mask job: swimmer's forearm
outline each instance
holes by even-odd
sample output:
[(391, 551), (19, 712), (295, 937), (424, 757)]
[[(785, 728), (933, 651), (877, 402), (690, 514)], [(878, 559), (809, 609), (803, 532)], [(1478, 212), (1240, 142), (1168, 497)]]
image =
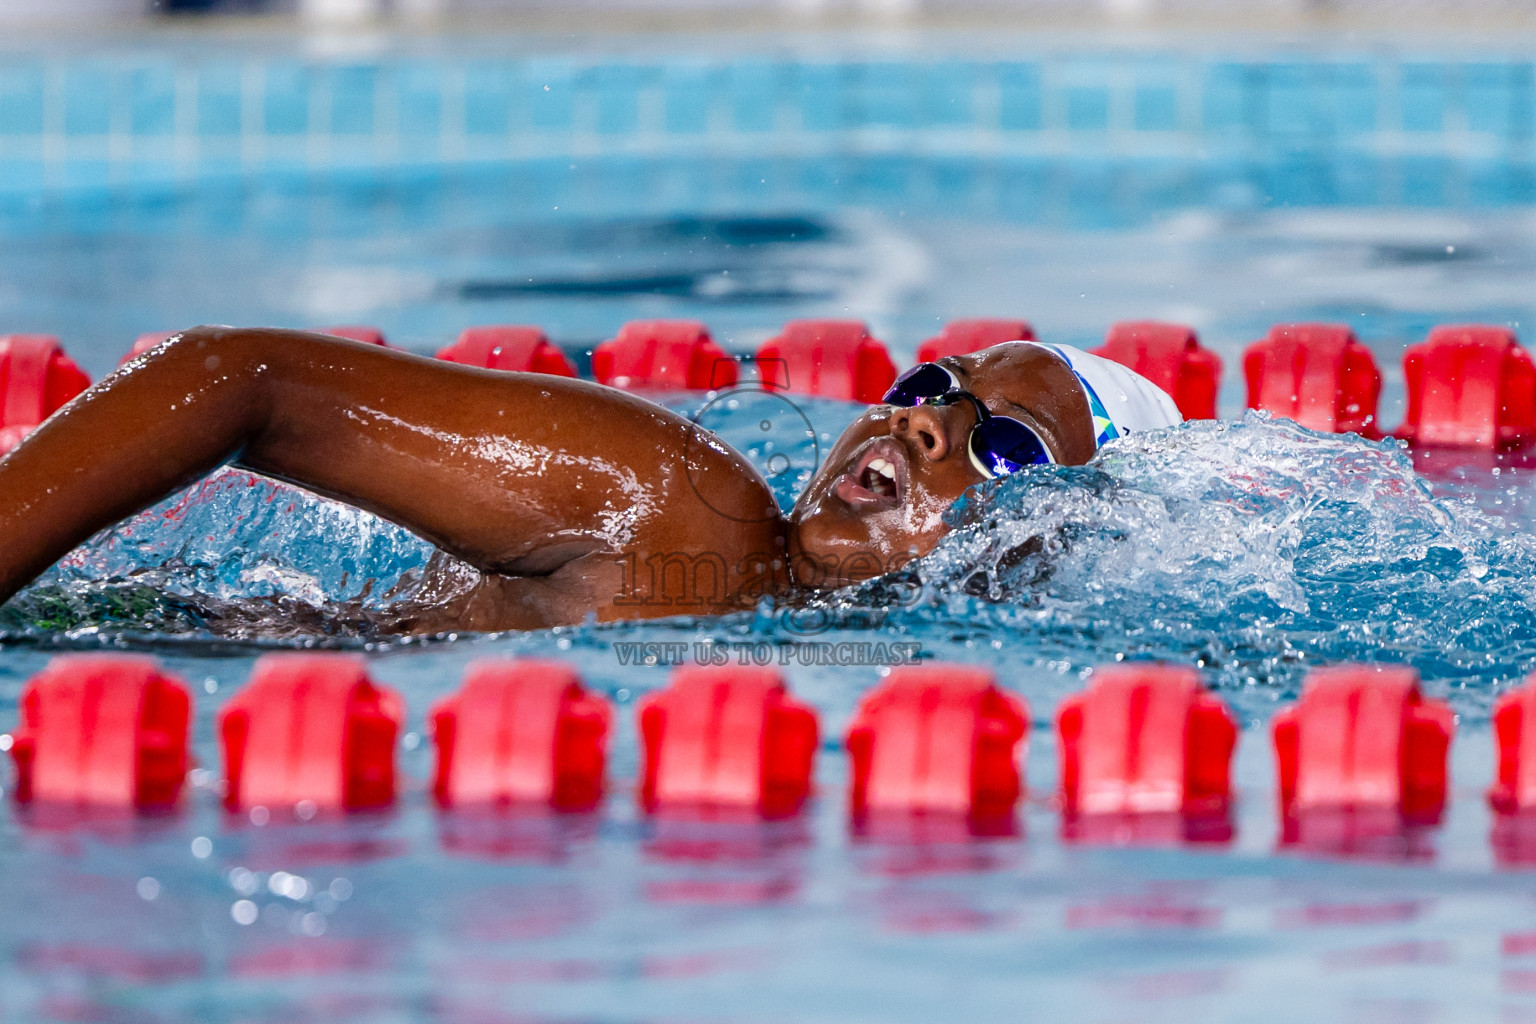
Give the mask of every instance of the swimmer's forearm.
[(172, 345), (152, 358), (153, 369), (135, 364), (82, 395), (17, 446), (0, 465), (0, 601), (9, 596), (95, 532), (176, 492), (235, 456), (246, 439), (262, 428), (264, 398), (250, 372), (213, 363), (218, 357), (191, 342)]
[[(341, 340), (272, 329), (195, 328), (112, 375), (58, 413), (0, 461), (0, 602), (7, 598), (92, 534), (163, 499), (229, 461), (392, 519), (488, 574), (543, 577), (571, 564), (708, 549), (733, 567), (745, 553), (773, 556), (781, 552), (781, 530), (767, 489), (738, 456), (698, 442), (689, 424), (655, 406), (591, 384), (537, 375), (479, 371)], [(612, 582), (587, 573), (567, 588), (572, 606), (616, 604)], [(655, 613), (722, 610), (709, 602), (695, 609), (674, 605)]]
[[(29, 435), (0, 464), (0, 601), (8, 597), (92, 534), (175, 493), (229, 461), (374, 510), (454, 549), (453, 532), (473, 537), (476, 523), (454, 520), (451, 447), (429, 429), (457, 397), (428, 371), (393, 364), (413, 358), (342, 340), (278, 330), (195, 328), (103, 380)], [(437, 399), (400, 412), (412, 387), (437, 391)], [(429, 466), (426, 476), (411, 469)]]

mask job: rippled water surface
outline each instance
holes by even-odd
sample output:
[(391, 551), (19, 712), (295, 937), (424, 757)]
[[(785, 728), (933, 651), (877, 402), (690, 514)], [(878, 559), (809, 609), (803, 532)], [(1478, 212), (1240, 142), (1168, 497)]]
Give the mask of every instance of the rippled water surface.
[[(31, 1021), (333, 1021), (1182, 1020), (1536, 1020), (1531, 842), (1495, 830), (1480, 796), (1491, 774), (1490, 701), (1536, 665), (1536, 519), (1528, 458), (1425, 454), (1241, 415), (1241, 349), (1276, 320), (1346, 320), (1383, 365), (1385, 425), (1402, 417), (1401, 352), (1437, 321), (1533, 322), (1531, 200), (1520, 174), (1486, 176), (1486, 163), (1383, 157), (1362, 168), (1255, 153), (1241, 160), (869, 155), (853, 148), (827, 157), (612, 158), (489, 166), (418, 177), (261, 178), (6, 199), (0, 206), (0, 313), (5, 329), (56, 331), (95, 376), (108, 371), (137, 333), (196, 323), (379, 323), (397, 344), (428, 353), (474, 322), (540, 322), (577, 362), (629, 317), (697, 316), (734, 352), (747, 353), (791, 316), (865, 317), (904, 363), (942, 320), (961, 315), (1026, 315), (1045, 339), (1090, 346), (1117, 317), (1190, 321), (1226, 363), (1220, 423), (1198, 423), (1113, 444), (1086, 468), (1044, 467), (976, 491), (952, 511), (953, 535), (903, 573), (790, 610), (512, 635), (399, 638), (378, 629), (379, 612), (411, 590), (430, 546), (368, 515), (244, 473), (222, 472), (83, 546), (0, 611), (0, 725), (11, 727), (22, 682), (59, 650), (123, 649), (156, 653), (195, 691), (196, 782), (183, 815), (140, 823), (0, 812), (0, 1017)], [(1058, 834), (1051, 715), (1094, 666), (1126, 657), (1195, 664), (1243, 718), (1234, 839), (1206, 846), (1075, 844)], [(819, 644), (917, 642), (926, 657), (987, 665), (1031, 703), (1030, 799), (1013, 835), (981, 840), (939, 821), (873, 836), (847, 828), (840, 735), (881, 666), (817, 664)], [(1442, 828), (1323, 849), (1280, 849), (1266, 724), (1312, 665), (1362, 659), (1408, 663), (1461, 714), (1450, 812)], [(667, 665), (624, 663), (618, 645), (638, 641), (728, 645), (775, 659), (823, 720), (818, 799), (801, 819), (774, 823), (648, 821), (633, 810), (635, 700), (666, 683)], [(259, 824), (219, 812), (215, 714), (264, 650), (315, 645), (359, 651), (408, 704), (400, 808), (382, 817)], [(617, 707), (609, 800), (597, 815), (480, 820), (431, 810), (426, 712), (478, 657), (529, 655), (569, 658)], [(751, 391), (660, 398), (715, 430), (762, 465), (786, 507), (855, 409)]]

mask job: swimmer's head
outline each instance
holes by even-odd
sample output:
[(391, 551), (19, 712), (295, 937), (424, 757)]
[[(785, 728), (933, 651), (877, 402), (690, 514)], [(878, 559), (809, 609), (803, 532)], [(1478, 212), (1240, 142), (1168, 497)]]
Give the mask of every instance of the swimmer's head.
[[(791, 512), (790, 552), (797, 581), (806, 586), (837, 586), (879, 575), (930, 552), (948, 530), (941, 516), (963, 492), (985, 478), (968, 454), (968, 441), (979, 414), (969, 401), (921, 405), (908, 408), (884, 404), (871, 407), (844, 431)], [(1086, 463), (1096, 451), (1094, 420), (1084, 388), (1064, 358), (1041, 346), (1007, 342), (970, 355), (940, 359), (962, 388), (980, 400), (993, 414), (1020, 420), (1038, 433), (1056, 463), (1074, 465)]]

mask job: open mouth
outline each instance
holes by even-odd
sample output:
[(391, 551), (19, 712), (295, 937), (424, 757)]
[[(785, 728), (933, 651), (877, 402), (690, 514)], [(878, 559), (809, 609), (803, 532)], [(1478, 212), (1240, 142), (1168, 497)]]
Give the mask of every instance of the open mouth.
[(874, 511), (898, 507), (906, 496), (908, 481), (907, 453), (899, 441), (889, 437), (879, 439), (867, 446), (853, 462), (850, 469), (839, 478), (834, 489), (838, 497), (857, 510)]

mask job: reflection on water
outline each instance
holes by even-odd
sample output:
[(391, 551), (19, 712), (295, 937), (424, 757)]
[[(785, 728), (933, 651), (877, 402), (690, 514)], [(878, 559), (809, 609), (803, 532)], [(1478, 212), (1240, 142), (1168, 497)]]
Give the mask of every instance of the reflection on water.
[[(0, 817), (0, 1015), (29, 1021), (527, 1024), (531, 1021), (874, 1020), (1536, 1020), (1536, 940), (1530, 927), (1536, 830), (1525, 818), (1489, 818), (1470, 782), (1434, 833), (1360, 815), (1278, 822), (1266, 773), (1250, 771), (1232, 821), (1208, 834), (1170, 820), (1061, 821), (1045, 801), (1024, 805), (1012, 827), (990, 832), (926, 817), (848, 822), (832, 781), (802, 817), (777, 823), (641, 819), (620, 787), (597, 815), (439, 813), (425, 800), (426, 746), (401, 749), (403, 775), (417, 780), (395, 813), (344, 820), (254, 822), (224, 816), (210, 782), (176, 815), (148, 822), (40, 809)], [(866, 317), (901, 361), (951, 316), (1027, 316), (1045, 339), (1089, 346), (1119, 317), (1190, 321), (1226, 362), (1222, 411), (1241, 408), (1240, 349), (1277, 320), (1351, 323), (1386, 371), (1383, 423), (1401, 419), (1400, 352), (1441, 320), (1532, 324), (1532, 177), (1521, 153), (1490, 161), (1332, 152), (1294, 155), (1216, 147), (1169, 158), (879, 155), (628, 157), (445, 174), (432, 180), (201, 183), (181, 190), (19, 202), (0, 209), (0, 297), (11, 329), (52, 330), (99, 377), (140, 333), (197, 323), (374, 322), (415, 351), (433, 351), (468, 323), (540, 323), (578, 361), (631, 317), (703, 318), (731, 352), (747, 353), (792, 316)], [(1029, 473), (964, 506), (952, 541), (903, 579), (838, 597), (811, 629), (788, 629), (772, 607), (748, 615), (417, 644), (379, 636), (375, 612), (412, 585), (431, 548), (372, 518), (245, 474), (223, 473), (82, 548), (0, 614), (0, 710), (12, 716), (19, 685), (57, 646), (151, 649), (197, 690), (197, 757), (214, 767), (213, 714), (249, 673), (253, 642), (362, 646), (419, 717), (478, 656), (562, 656), (619, 706), (614, 779), (632, 781), (638, 755), (626, 715), (666, 672), (615, 661), (615, 639), (793, 645), (805, 640), (917, 640), (927, 656), (989, 666), (1048, 722), (1055, 700), (1116, 655), (1198, 663), (1247, 721), (1238, 760), (1268, 765), (1262, 723), (1314, 663), (1361, 657), (1410, 663), (1469, 720), (1452, 751), (1488, 740), (1480, 720), (1493, 696), (1536, 663), (1536, 555), (1529, 459), (1441, 453), (1404, 454), (1253, 419), (1116, 445), (1090, 469)], [(759, 462), (786, 504), (855, 409), (838, 403), (740, 399), (735, 408), (669, 398)], [(836, 737), (878, 667), (792, 666), (790, 682)], [(1031, 764), (1033, 791), (1051, 793), (1050, 765)], [(1014, 557), (1029, 537), (1045, 538), (1041, 556)], [(1486, 749), (1464, 775), (1487, 779)], [(820, 770), (847, 768), (832, 748)]]

